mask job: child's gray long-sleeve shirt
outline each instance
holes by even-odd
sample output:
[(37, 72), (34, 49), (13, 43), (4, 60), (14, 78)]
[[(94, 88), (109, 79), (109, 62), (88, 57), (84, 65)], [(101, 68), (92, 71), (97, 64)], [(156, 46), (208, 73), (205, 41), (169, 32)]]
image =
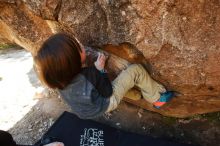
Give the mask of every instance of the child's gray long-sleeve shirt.
[(102, 73), (93, 66), (92, 67), (88, 67), (82, 68), (82, 70), (72, 81), (67, 87), (62, 90), (59, 90), (59, 91), (61, 95), (64, 99), (71, 107), (72, 111), (78, 116), (83, 119), (91, 119), (96, 118), (100, 116), (105, 113), (109, 105), (110, 99), (109, 97), (112, 95), (112, 86), (110, 81), (106, 73)]

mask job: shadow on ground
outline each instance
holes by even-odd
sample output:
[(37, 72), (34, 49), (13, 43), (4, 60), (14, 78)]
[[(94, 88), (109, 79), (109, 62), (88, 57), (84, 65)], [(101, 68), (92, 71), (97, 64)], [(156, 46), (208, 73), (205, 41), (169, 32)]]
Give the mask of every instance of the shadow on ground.
[[(220, 145), (219, 141), (220, 135), (220, 124), (219, 120), (215, 119), (208, 119), (208, 118), (199, 116), (186, 119), (180, 119), (165, 117), (156, 113), (150, 112), (136, 107), (125, 102), (122, 102), (118, 109), (109, 114), (103, 116), (94, 120), (126, 131), (133, 132), (154, 137), (158, 137), (164, 139), (175, 141), (182, 143), (187, 143), (204, 146), (209, 146), (211, 145), (216, 146)], [(69, 107), (59, 98), (55, 95), (51, 95), (50, 97), (44, 98), (39, 99), (38, 103), (32, 108), (28, 114), (27, 114), (8, 131), (12, 133), (15, 140), (16, 141), (21, 144), (32, 144), (38, 140), (48, 129), (54, 122), (62, 113), (64, 111), (71, 111)]]

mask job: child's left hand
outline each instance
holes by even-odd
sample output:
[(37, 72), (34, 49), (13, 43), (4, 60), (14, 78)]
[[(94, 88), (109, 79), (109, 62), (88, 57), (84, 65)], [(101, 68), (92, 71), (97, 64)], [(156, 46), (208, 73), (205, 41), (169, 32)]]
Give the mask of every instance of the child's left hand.
[(65, 145), (61, 142), (55, 142), (51, 143), (43, 146), (63, 146)]
[(95, 63), (94, 63), (96, 68), (101, 71), (102, 70), (104, 69), (106, 60), (107, 58), (103, 53), (99, 53), (98, 57)]

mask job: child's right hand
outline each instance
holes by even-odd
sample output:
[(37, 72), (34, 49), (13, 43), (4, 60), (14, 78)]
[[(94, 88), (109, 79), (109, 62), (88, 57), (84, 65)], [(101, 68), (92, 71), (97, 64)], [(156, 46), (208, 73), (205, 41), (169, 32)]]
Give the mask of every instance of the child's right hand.
[(106, 60), (108, 58), (102, 53), (100, 53), (99, 52), (98, 57), (94, 64), (95, 64), (95, 66), (99, 71), (100, 69), (100, 71), (104, 69)]

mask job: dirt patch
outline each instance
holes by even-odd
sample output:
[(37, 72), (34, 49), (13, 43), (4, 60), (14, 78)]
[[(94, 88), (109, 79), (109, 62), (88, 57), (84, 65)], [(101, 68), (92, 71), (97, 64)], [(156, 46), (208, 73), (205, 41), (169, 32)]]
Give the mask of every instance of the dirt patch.
[[(0, 85), (0, 96), (1, 94), (0, 105), (1, 108), (0, 113), (1, 117), (0, 124), (0, 129), (8, 130), (13, 136), (16, 142), (20, 144), (33, 144), (41, 137), (62, 113), (64, 111), (71, 111), (70, 109), (55, 92), (42, 88), (32, 68), (32, 62), (31, 55), (27, 52), (23, 50), (10, 50), (8, 53), (0, 54), (0, 78), (1, 76)], [(220, 146), (220, 113), (215, 113), (203, 115), (199, 115), (189, 118), (182, 119), (166, 117), (156, 113), (141, 109), (128, 103), (122, 102), (118, 109), (95, 120), (96, 121), (121, 129), (128, 131), (150, 136), (186, 143), (198, 144), (202, 146)], [(19, 68), (15, 68), (16, 65)]]

